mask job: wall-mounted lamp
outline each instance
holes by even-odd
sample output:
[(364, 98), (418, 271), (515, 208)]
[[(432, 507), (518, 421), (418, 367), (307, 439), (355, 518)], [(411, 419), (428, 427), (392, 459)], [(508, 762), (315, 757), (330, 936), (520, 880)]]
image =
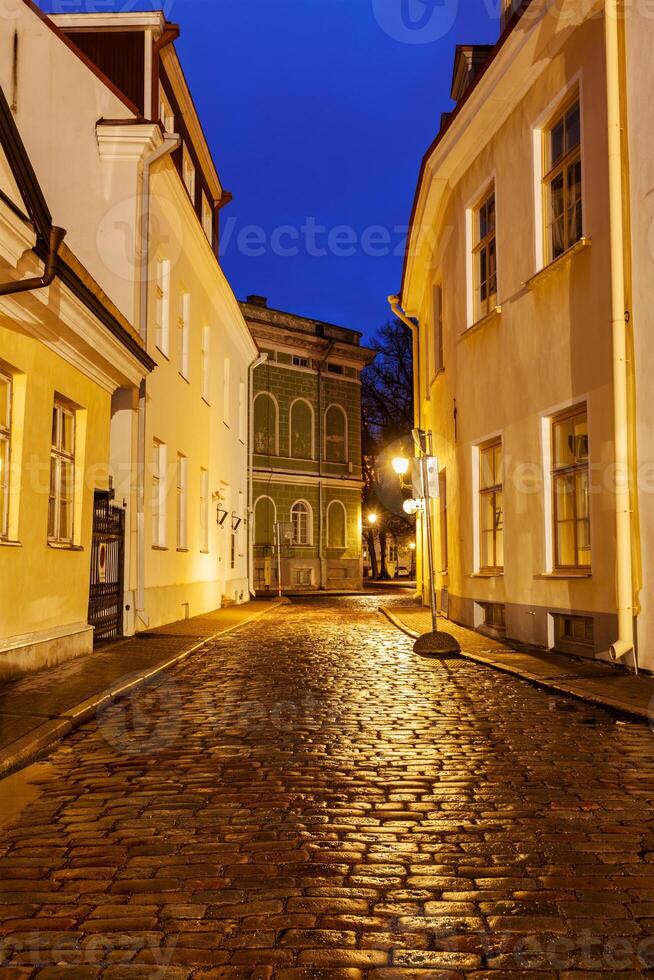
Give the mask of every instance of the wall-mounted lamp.
[(236, 531), (242, 522), (242, 518), (237, 516), (235, 513), (232, 513), (232, 531)]

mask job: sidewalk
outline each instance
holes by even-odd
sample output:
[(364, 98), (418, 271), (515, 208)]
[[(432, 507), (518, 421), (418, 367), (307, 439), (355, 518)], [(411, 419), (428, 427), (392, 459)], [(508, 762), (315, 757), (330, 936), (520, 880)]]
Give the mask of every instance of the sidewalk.
[(259, 618), (285, 601), (274, 599), (235, 605), (201, 616), (179, 621), (100, 648), (92, 654), (0, 686), (0, 778), (22, 767), (111, 702), (134, 690), (162, 672), (179, 663), (214, 637), (230, 632)]
[[(438, 627), (456, 638), (461, 647), (462, 656), (474, 661), (517, 676), (551, 690), (619, 711), (649, 722), (654, 718), (654, 677), (642, 673), (637, 676), (600, 661), (578, 660), (574, 657), (548, 651), (514, 649), (488, 637), (439, 617)], [(380, 611), (407, 635), (416, 638), (432, 630), (430, 611), (416, 606), (396, 604), (380, 606)]]

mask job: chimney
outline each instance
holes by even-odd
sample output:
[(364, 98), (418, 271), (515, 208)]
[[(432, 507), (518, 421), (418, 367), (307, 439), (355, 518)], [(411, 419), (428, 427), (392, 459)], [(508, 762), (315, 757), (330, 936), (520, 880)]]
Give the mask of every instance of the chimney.
[(267, 308), (268, 304), (268, 300), (267, 297), (262, 296), (254, 294), (247, 296), (246, 301), (250, 305), (262, 308)]
[(472, 84), (485, 66), (493, 50), (493, 45), (457, 45), (456, 49), (452, 84), (451, 97), (455, 102), (459, 102), (465, 95)]

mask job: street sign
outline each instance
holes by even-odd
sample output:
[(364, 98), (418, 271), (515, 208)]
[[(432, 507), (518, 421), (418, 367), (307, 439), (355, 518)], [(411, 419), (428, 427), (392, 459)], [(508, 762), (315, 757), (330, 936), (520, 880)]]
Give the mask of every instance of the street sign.
[[(429, 496), (434, 499), (440, 497), (439, 468), (438, 457), (426, 457)], [(411, 461), (411, 474), (414, 497), (421, 500), (425, 495), (423, 487), (422, 470), (422, 460), (414, 457)]]

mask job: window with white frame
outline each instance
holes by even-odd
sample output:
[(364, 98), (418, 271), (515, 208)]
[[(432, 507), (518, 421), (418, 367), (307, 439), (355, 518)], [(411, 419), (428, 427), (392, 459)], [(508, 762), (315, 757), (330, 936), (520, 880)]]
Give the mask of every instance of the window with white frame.
[(178, 550), (187, 550), (188, 546), (188, 458), (178, 453), (177, 462), (176, 491), (177, 503), (177, 546)]
[(443, 311), (443, 303), (442, 288), (441, 284), (435, 284), (433, 288), (433, 372), (435, 376), (444, 370)]
[(310, 362), (309, 358), (297, 355), (292, 355), (292, 365), (302, 367), (310, 367)]
[(152, 533), (152, 548), (166, 548), (166, 445), (160, 441), (154, 438), (153, 445), (151, 489)]
[(546, 251), (547, 261), (553, 261), (583, 237), (582, 169), (580, 100), (576, 96), (557, 116), (544, 133), (544, 169), (543, 188), (546, 234)]
[(493, 187), (483, 199), (473, 213), (473, 315), (475, 321), (489, 315), (497, 305), (497, 260), (495, 191)]
[(210, 329), (209, 325), (204, 325), (202, 333), (202, 397), (208, 404), (210, 400)]
[(223, 420), (229, 427), (231, 418), (231, 381), (230, 377), (231, 369), (230, 358), (224, 358), (223, 373)]
[(498, 439), (479, 447), (479, 495), (480, 517), (480, 570), (495, 570), (502, 569), (504, 564), (503, 549), (503, 496), (502, 473), (502, 442)]
[(311, 544), (311, 528), (310, 511), (308, 505), (302, 501), (298, 501), (293, 506), (291, 510), (291, 519), (293, 531), (293, 544), (296, 546), (306, 546)]
[(9, 520), (10, 461), (11, 455), (11, 425), (13, 382), (12, 376), (0, 369), (0, 539), (8, 538)]
[(589, 569), (591, 565), (591, 543), (589, 485), (589, 440), (587, 410), (584, 404), (552, 418), (552, 470), (554, 541), (554, 564), (557, 569)]
[(245, 440), (246, 418), (245, 384), (241, 379), (239, 382), (238, 397), (238, 437), (243, 443)]
[(52, 416), (51, 462), (48, 527), (48, 537), (50, 541), (72, 545), (74, 533), (75, 434), (75, 410), (65, 401), (55, 398)]
[(196, 190), (196, 170), (187, 145), (183, 142), (182, 168), (183, 180), (192, 202), (195, 204)]
[(328, 548), (344, 550), (347, 546), (347, 514), (345, 506), (342, 501), (334, 500), (328, 505), (327, 512), (327, 544)]
[(190, 312), (191, 298), (189, 292), (181, 291), (179, 297), (178, 320), (178, 369), (180, 374), (186, 379), (188, 379), (189, 369), (189, 345), (190, 323)]
[(169, 349), (170, 294), (170, 260), (158, 256), (156, 268), (156, 275), (155, 294), (156, 298), (155, 309), (155, 341), (158, 348), (164, 355), (168, 357)]
[(209, 553), (209, 475), (208, 470), (202, 468), (200, 472), (200, 527), (201, 551), (205, 553)]
[(165, 93), (162, 86), (160, 86), (159, 107), (159, 117), (165, 131), (169, 133), (174, 132), (174, 127), (175, 123), (174, 118), (174, 114), (170, 102)]
[(203, 190), (202, 195), (202, 226), (209, 243), (213, 245), (214, 230), (213, 226), (214, 218), (214, 213), (206, 194)]

